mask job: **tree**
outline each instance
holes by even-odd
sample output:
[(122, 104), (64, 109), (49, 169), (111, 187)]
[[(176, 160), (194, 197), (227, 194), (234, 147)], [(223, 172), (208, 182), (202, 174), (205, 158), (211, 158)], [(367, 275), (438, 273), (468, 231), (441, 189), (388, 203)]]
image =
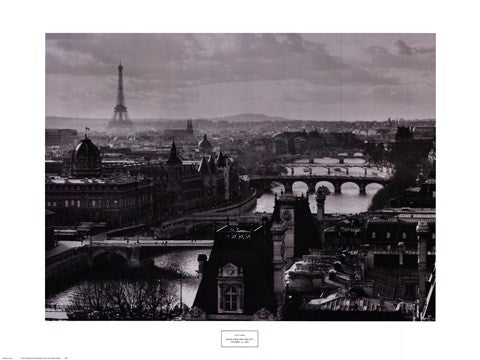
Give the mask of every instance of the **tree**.
[(174, 288), (165, 281), (156, 279), (149, 279), (147, 280), (118, 280), (96, 281), (87, 282), (80, 285), (71, 296), (71, 305), (68, 310), (74, 319), (87, 319), (110, 320), (114, 319), (131, 320), (142, 320), (165, 319), (172, 318), (173, 314), (172, 311), (173, 305), (177, 300)]

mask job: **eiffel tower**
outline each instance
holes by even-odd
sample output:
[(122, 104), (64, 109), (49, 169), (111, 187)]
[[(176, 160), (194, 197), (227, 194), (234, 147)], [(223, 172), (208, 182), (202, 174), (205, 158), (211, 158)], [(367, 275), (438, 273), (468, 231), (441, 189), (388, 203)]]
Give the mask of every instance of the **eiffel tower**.
[(107, 126), (107, 131), (114, 132), (131, 132), (134, 128), (133, 122), (130, 119), (125, 105), (123, 89), (123, 67), (120, 62), (118, 69), (118, 83), (117, 100), (113, 115)]

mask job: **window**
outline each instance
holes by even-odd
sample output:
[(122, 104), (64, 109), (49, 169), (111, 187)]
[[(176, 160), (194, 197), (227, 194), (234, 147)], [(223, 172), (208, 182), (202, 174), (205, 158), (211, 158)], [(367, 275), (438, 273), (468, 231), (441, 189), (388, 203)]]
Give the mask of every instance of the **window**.
[(229, 263), (218, 269), (218, 274), (217, 278), (218, 284), (217, 292), (218, 300), (218, 313), (234, 313), (239, 314), (243, 313), (244, 295), (243, 269), (231, 263)]
[(435, 233), (432, 233), (431, 239), (432, 238), (434, 241), (435, 237)]
[(53, 207), (56, 207), (57, 205), (56, 201), (53, 202)]
[(95, 208), (96, 206), (96, 200), (92, 200), (92, 207)]
[(406, 239), (407, 237), (406, 233), (404, 231), (402, 234), (402, 239)]
[(232, 286), (228, 286), (225, 290), (225, 296), (224, 294), (225, 304), (225, 310), (228, 311), (236, 311), (237, 309), (238, 297), (237, 290)]
[(64, 201), (65, 207), (68, 207), (69, 205), (69, 201), (67, 200)]
[(81, 201), (79, 200), (77, 200), (77, 207), (80, 208), (81, 206)]
[(47, 201), (47, 206), (50, 206), (50, 201)]
[(389, 232), (386, 233), (386, 238), (389, 239), (391, 238), (391, 233)]
[(371, 236), (373, 240), (374, 239), (376, 238), (376, 232), (372, 232)]
[(73, 206), (71, 207), (75, 206), (75, 200), (71, 200), (70, 202), (70, 206)]

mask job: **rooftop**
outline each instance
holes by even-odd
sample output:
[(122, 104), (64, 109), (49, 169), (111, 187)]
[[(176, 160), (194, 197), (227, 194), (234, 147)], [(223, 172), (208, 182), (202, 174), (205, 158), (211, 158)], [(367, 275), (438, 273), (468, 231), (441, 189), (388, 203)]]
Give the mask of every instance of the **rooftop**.
[(53, 177), (48, 177), (46, 180), (46, 184), (69, 185), (120, 185), (132, 183), (142, 180), (132, 176), (123, 175), (125, 176), (112, 177), (102, 178), (70, 178), (57, 176)]

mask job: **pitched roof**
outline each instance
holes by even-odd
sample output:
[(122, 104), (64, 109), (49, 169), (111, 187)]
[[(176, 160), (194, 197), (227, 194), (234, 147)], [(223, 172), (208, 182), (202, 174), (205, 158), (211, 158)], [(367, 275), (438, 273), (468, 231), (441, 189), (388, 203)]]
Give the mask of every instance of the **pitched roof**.
[(264, 226), (244, 224), (238, 227), (228, 225), (217, 231), (215, 235), (214, 245), (209, 259), (205, 265), (202, 279), (193, 305), (198, 307), (208, 314), (218, 314), (217, 277), (219, 268), (230, 263), (242, 269), (244, 285), (244, 314), (252, 314), (263, 308), (274, 313), (276, 306), (273, 291), (273, 275), (271, 233)]

